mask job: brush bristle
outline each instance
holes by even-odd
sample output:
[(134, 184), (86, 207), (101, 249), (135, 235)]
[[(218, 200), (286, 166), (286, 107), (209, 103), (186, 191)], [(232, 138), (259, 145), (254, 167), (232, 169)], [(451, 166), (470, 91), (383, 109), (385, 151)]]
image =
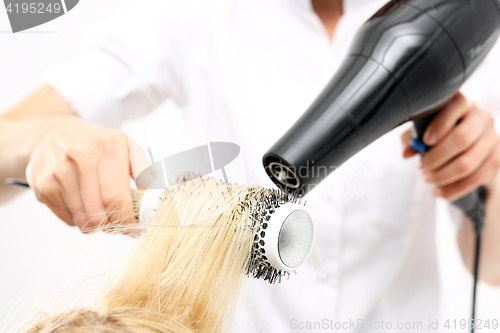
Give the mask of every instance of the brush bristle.
[[(253, 226), (255, 231), (254, 240), (251, 256), (247, 269), (247, 275), (258, 279), (262, 279), (271, 283), (280, 282), (283, 276), (289, 277), (290, 273), (273, 267), (267, 258), (264, 247), (266, 239), (266, 230), (271, 219), (271, 214), (273, 214), (283, 205), (287, 203), (300, 203), (300, 198), (291, 192), (284, 192), (280, 190), (267, 190), (263, 189), (251, 199), (245, 198), (240, 206), (242, 210), (247, 209), (252, 209), (250, 216), (253, 222)], [(247, 205), (245, 200), (249, 200), (253, 201), (251, 204)]]

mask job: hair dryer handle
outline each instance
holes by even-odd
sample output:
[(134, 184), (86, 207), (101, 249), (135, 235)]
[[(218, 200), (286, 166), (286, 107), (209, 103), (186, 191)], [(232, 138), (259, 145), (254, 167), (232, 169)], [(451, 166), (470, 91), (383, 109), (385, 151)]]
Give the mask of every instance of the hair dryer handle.
[[(463, 197), (452, 203), (459, 208), (473, 221), (475, 229), (479, 233), (481, 232), (484, 226), (485, 205), (486, 197), (486, 190), (484, 187), (480, 187)], [(413, 120), (414, 126), (412, 130), (412, 134), (411, 147), (415, 150), (422, 156), (431, 148), (423, 142), (423, 137), (429, 124), (430, 124), (437, 112), (433, 114), (419, 119)]]

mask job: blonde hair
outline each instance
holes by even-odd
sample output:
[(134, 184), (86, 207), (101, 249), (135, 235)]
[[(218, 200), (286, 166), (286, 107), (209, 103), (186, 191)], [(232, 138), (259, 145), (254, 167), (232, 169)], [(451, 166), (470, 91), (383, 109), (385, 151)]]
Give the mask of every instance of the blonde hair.
[[(133, 333), (170, 332), (180, 333), (187, 332), (222, 332), (228, 330), (242, 279), (252, 260), (252, 247), (258, 227), (251, 217), (252, 210), (263, 197), (274, 192), (256, 187), (231, 186), (213, 179), (197, 178), (168, 188), (164, 193), (153, 222), (130, 261), (104, 295), (92, 308), (83, 308), (39, 319), (26, 332), (32, 333), (97, 332), (128, 332)], [(142, 192), (135, 192), (136, 200), (140, 200)]]

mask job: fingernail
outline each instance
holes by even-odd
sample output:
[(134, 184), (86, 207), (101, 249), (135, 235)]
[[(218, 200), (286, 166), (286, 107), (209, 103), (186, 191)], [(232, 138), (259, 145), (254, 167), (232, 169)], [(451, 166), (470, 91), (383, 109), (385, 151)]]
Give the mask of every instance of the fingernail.
[(429, 168), (428, 166), (421, 161), (419, 164), (419, 168), (423, 170), (428, 170)]
[(425, 174), (422, 174), (422, 177), (423, 181), (428, 182), (429, 180), (429, 175)]
[(439, 194), (439, 190), (435, 188), (431, 190), (431, 194), (435, 196), (438, 196)]
[(426, 132), (424, 136), (424, 142), (430, 145), (434, 144), (437, 138), (437, 134), (433, 131), (428, 131), (430, 132)]

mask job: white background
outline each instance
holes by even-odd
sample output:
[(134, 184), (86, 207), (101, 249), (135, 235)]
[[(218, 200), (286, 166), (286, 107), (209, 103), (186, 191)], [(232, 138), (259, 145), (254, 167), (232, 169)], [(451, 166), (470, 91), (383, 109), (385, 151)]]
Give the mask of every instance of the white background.
[[(76, 306), (90, 305), (116, 269), (134, 249), (138, 242), (123, 236), (98, 234), (86, 236), (60, 222), (46, 207), (36, 201), (32, 193), (27, 193), (0, 207), (0, 332), (12, 331), (27, 317), (38, 311), (59, 311)], [(72, 11), (56, 20), (22, 33), (12, 35), (5, 10), (0, 7), (0, 112), (6, 110), (24, 96), (41, 84), (45, 69), (69, 58), (81, 48), (81, 32), (88, 24), (105, 18), (137, 0), (82, 0)], [(469, 318), (472, 281), (461, 262), (455, 240), (455, 232), (442, 202), (438, 214), (438, 244), (441, 271), (444, 318), (459, 319)], [(124, 126), (124, 130), (137, 141), (144, 145), (157, 140), (168, 142), (169, 138), (176, 138), (176, 142), (185, 141), (184, 145), (177, 145), (176, 149), (188, 148), (190, 143), (187, 139), (180, 140), (181, 131), (177, 125), (183, 119), (172, 106), (165, 106), (144, 120)], [(479, 315), (485, 319), (500, 319), (500, 290), (482, 284), (479, 289)], [(175, 123), (165, 134), (165, 126), (157, 127), (157, 132), (148, 130), (157, 124)]]

